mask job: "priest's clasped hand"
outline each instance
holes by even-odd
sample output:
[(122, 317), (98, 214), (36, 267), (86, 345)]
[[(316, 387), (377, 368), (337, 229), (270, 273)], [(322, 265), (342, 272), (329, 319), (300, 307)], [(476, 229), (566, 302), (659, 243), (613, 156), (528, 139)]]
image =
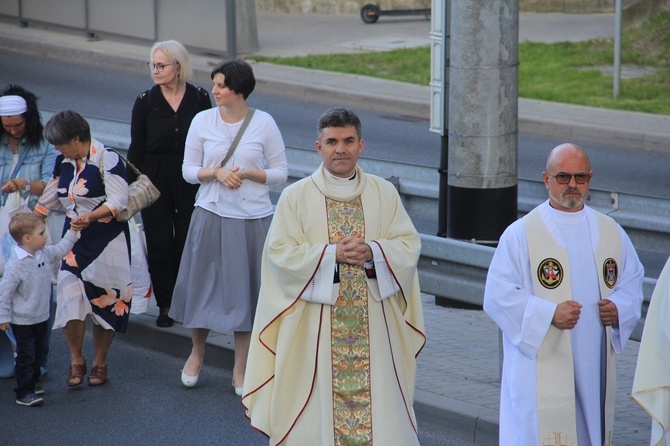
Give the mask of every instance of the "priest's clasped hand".
[(350, 235), (342, 238), (338, 244), (336, 250), (336, 261), (341, 264), (362, 265), (367, 261), (371, 261), (373, 257), (372, 251), (363, 238), (356, 235)]
[(575, 301), (566, 301), (557, 305), (552, 321), (553, 325), (560, 329), (573, 329), (579, 319), (582, 305)]
[(615, 304), (611, 301), (607, 299), (603, 299), (598, 302), (600, 313), (601, 320), (604, 326), (610, 326), (615, 325), (618, 321), (618, 310)]

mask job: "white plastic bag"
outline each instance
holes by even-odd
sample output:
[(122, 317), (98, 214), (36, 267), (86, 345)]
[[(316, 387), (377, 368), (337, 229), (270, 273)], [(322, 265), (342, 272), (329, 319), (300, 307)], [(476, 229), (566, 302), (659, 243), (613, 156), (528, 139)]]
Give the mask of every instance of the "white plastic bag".
[(8, 210), (3, 205), (0, 209), (0, 251), (0, 275), (4, 275), (4, 270), (5, 264), (11, 254), (11, 249), (13, 240), (8, 230), (8, 225), (11, 217)]
[(152, 290), (151, 281), (148, 269), (146, 245), (145, 237), (143, 228), (141, 224), (137, 224), (132, 217), (128, 222), (130, 231), (131, 241), (131, 277), (133, 285), (133, 292), (131, 304), (131, 314), (141, 314), (147, 311), (150, 299), (152, 296)]
[[(65, 214), (60, 212), (53, 212), (46, 218), (47, 238), (47, 245), (57, 245), (62, 239), (62, 233), (64, 226), (65, 218)], [(53, 262), (52, 267), (52, 284), (56, 286), (57, 282), (58, 272), (60, 268), (61, 262)]]
[(0, 249), (1, 253), (0, 258), (0, 275), (4, 275), (4, 269), (6, 261), (9, 259), (16, 244), (10, 233), (8, 228), (11, 217), (17, 213), (22, 212), (31, 212), (27, 205), (28, 199), (28, 195), (24, 201), (18, 191), (7, 195), (4, 205), (0, 209)]

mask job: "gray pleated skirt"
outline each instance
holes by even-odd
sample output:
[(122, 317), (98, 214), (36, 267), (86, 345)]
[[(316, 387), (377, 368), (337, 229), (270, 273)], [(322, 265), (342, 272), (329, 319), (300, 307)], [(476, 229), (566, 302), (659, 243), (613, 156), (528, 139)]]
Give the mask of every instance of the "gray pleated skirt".
[(174, 290), (169, 315), (187, 328), (204, 328), (222, 332), (239, 331), (244, 332), (251, 331), (259, 294), (261, 261), (264, 242), (273, 216), (256, 219), (240, 219), (224, 218), (197, 206), (193, 212)]

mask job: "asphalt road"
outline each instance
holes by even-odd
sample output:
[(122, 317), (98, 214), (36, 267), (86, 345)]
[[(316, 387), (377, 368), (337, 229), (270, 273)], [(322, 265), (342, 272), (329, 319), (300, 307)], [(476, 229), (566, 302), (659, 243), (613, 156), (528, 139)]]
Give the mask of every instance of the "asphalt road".
[[(191, 389), (184, 388), (179, 379), (182, 362), (179, 358), (136, 347), (126, 342), (115, 341), (108, 356), (109, 376), (108, 384), (91, 388), (85, 384), (74, 388), (68, 388), (65, 383), (69, 362), (69, 356), (62, 330), (56, 330), (52, 335), (49, 370), (44, 380), (45, 403), (42, 407), (26, 408), (15, 405), (13, 390), (15, 382), (14, 378), (0, 379), (0, 430), (3, 444), (12, 445), (152, 445), (264, 445), (268, 443), (262, 434), (250, 429), (239, 400), (230, 387), (231, 372), (210, 367), (203, 368), (202, 385)], [(91, 334), (86, 335), (84, 353), (90, 364), (93, 356)]]
[[(234, 393), (230, 384), (232, 377), (231, 371), (205, 364), (198, 385), (189, 389), (182, 386), (179, 378), (184, 359), (142, 348), (123, 340), (124, 335), (118, 334), (108, 356), (109, 378), (107, 385), (92, 388), (85, 384), (69, 389), (65, 383), (69, 361), (69, 356), (62, 330), (53, 331), (49, 361), (49, 371), (44, 378), (45, 404), (39, 407), (21, 407), (15, 404), (13, 390), (15, 383), (14, 378), (0, 379), (0, 445), (34, 445), (65, 446), (96, 445), (174, 445), (263, 446), (268, 444), (267, 437), (250, 428), (239, 399)], [(417, 411), (422, 446), (464, 446), (472, 444), (457, 433), (445, 432), (442, 420), (433, 413)], [(84, 344), (84, 356), (92, 362), (92, 337), (88, 331)]]
[[(122, 65), (112, 68), (98, 66), (85, 59), (79, 58), (65, 60), (45, 54), (26, 54), (19, 51), (0, 49), (0, 87), (15, 82), (38, 95), (40, 109), (55, 111), (70, 108), (90, 117), (129, 122), (134, 101), (138, 94), (153, 85), (148, 70), (138, 71)], [(595, 189), (666, 198), (670, 198), (666, 166), (670, 164), (670, 150), (638, 150), (623, 146), (612, 146), (572, 140), (586, 149), (590, 156), (594, 173), (591, 187)], [(401, 108), (384, 112), (357, 109), (363, 124), (363, 136), (366, 142), (362, 157), (436, 167), (440, 164), (441, 136), (430, 131), (428, 122), (406, 116)], [(316, 137), (316, 122), (321, 113), (331, 106), (325, 94), (322, 101), (315, 102), (283, 96), (280, 91), (271, 93), (258, 91), (249, 96), (248, 103), (271, 114), (277, 122), (287, 147), (312, 148)], [(564, 139), (531, 134), (520, 134), (518, 138), (518, 175), (520, 179), (540, 181), (548, 152), (555, 146), (566, 141)], [(656, 278), (667, 258), (667, 252), (638, 251), (649, 276)], [(416, 227), (422, 233), (437, 234), (438, 222), (413, 215)], [(212, 84), (206, 83), (199, 85), (209, 90)]]

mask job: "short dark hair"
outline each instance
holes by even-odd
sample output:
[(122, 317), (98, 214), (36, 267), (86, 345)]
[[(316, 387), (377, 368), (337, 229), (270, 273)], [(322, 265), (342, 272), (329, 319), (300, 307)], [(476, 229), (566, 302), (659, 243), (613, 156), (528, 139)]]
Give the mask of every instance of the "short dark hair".
[(224, 85), (236, 93), (242, 94), (245, 101), (253, 91), (256, 84), (255, 77), (251, 65), (245, 61), (240, 59), (236, 59), (223, 62), (215, 66), (211, 73), (211, 79), (213, 80), (216, 74), (222, 74), (224, 77)]
[(22, 245), (24, 236), (32, 234), (38, 228), (45, 224), (44, 220), (31, 212), (21, 212), (14, 215), (10, 220), (8, 227), (10, 234), (17, 244)]
[(323, 113), (319, 119), (317, 126), (317, 139), (321, 139), (322, 131), (327, 128), (338, 127), (346, 127), (353, 126), (355, 129), (359, 139), (361, 139), (362, 134), (361, 129), (361, 122), (356, 113), (349, 109), (338, 107), (332, 108)]
[[(37, 96), (18, 85), (9, 84), (0, 95), (1, 96), (15, 95), (21, 97), (26, 101), (27, 109), (22, 115), (25, 119), (26, 123), (26, 139), (29, 146), (39, 146), (43, 140), (43, 126), (37, 106)], [(5, 133), (4, 127), (0, 126), (0, 135)]]
[(75, 111), (69, 110), (57, 112), (46, 124), (44, 131), (44, 136), (52, 145), (60, 145), (68, 143), (76, 137), (82, 142), (90, 142), (91, 138), (90, 127), (85, 118)]

